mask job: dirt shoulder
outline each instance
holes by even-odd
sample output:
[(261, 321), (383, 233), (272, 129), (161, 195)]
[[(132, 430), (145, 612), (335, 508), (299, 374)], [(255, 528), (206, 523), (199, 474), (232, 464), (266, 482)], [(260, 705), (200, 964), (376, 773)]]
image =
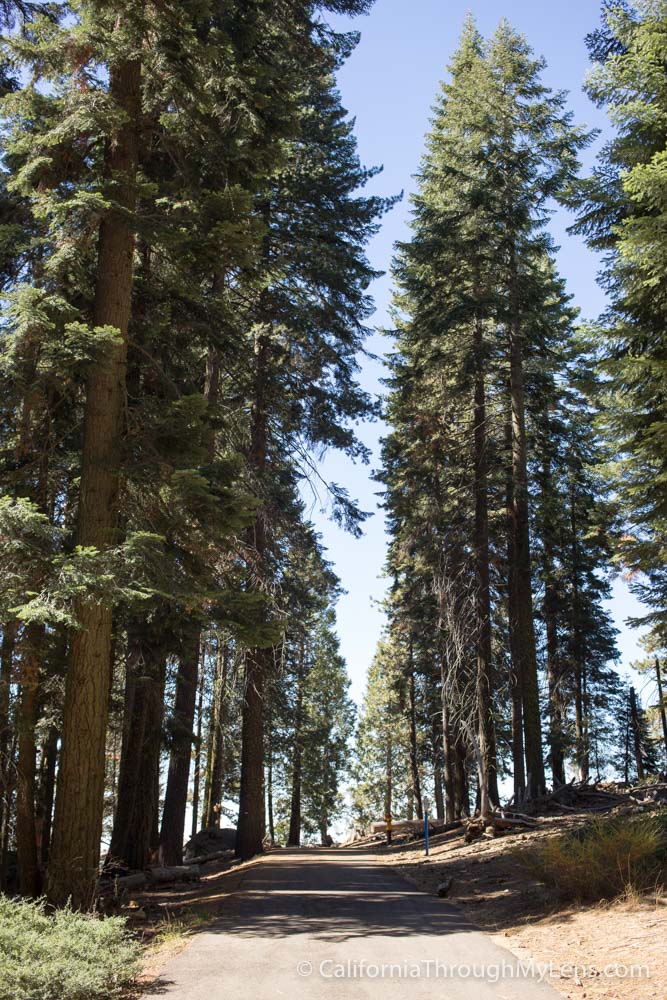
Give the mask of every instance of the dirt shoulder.
[[(379, 860), (393, 867), (405, 878), (427, 893), (437, 893), (438, 886), (451, 880), (446, 899), (461, 907), (473, 922), (522, 959), (547, 965), (553, 963), (554, 974), (549, 980), (553, 987), (572, 1000), (667, 1000), (667, 902), (664, 897), (584, 906), (565, 905), (528, 875), (515, 856), (515, 850), (584, 823), (587, 816), (541, 818), (537, 829), (465, 844), (461, 829), (431, 837), (430, 856), (424, 857), (423, 841), (409, 844), (375, 848)], [(633, 976), (626, 972), (634, 966)]]

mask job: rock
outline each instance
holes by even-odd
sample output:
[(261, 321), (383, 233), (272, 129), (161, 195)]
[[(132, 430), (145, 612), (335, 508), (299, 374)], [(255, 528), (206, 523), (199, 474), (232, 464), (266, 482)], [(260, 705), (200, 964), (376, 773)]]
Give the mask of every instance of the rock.
[(236, 845), (236, 828), (224, 828), (210, 827), (199, 831), (186, 845), (184, 849), (184, 858), (186, 862), (193, 858), (226, 850), (234, 850)]

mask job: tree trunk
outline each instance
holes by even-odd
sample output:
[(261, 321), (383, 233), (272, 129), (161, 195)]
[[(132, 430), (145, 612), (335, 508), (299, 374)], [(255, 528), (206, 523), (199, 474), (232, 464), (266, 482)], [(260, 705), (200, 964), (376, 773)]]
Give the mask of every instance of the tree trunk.
[(387, 741), (385, 749), (385, 778), (384, 805), (385, 817), (390, 817), (394, 814), (392, 813), (393, 805), (393, 743), (391, 733), (387, 733)]
[(458, 731), (453, 742), (454, 760), (455, 810), (455, 818), (470, 815), (470, 797), (466, 764), (466, 749), (462, 734)]
[(523, 334), (521, 329), (517, 267), (514, 246), (511, 247), (509, 285), (511, 317), (509, 325), (511, 430), (512, 458), (511, 531), (513, 539), (513, 557), (510, 567), (510, 584), (514, 595), (513, 610), (516, 654), (519, 660), (517, 672), (521, 685), (525, 757), (528, 795), (535, 796), (545, 792), (545, 785), (541, 730), (537, 660), (533, 613), (526, 439), (523, 360)]
[(272, 846), (275, 846), (276, 840), (274, 815), (273, 792), (273, 755), (269, 746), (268, 753), (267, 780), (267, 801), (268, 823), (270, 841)]
[(575, 680), (575, 720), (576, 754), (580, 782), (588, 781), (590, 770), (590, 749), (588, 735), (588, 716), (586, 668), (582, 651), (579, 588), (579, 562), (578, 527), (576, 515), (576, 501), (574, 484), (572, 484), (570, 499), (570, 516), (572, 571), (572, 639)]
[(488, 509), (485, 368), (482, 320), (476, 315), (474, 325), (475, 381), (474, 392), (475, 511), (474, 524), (474, 551), (476, 582), (476, 624), (477, 646), (476, 696), (478, 720), (480, 810), (483, 817), (490, 816), (494, 804), (498, 802), (496, 743), (493, 713), (491, 669), (492, 665), (492, 643)]
[(241, 780), (236, 855), (244, 860), (262, 852), (265, 827), (264, 780), (263, 768), (264, 746), (264, 726), (263, 721), (265, 687), (267, 674), (266, 651), (257, 649), (246, 653), (245, 670), (244, 702), (242, 725)]
[(634, 752), (638, 781), (644, 779), (645, 775), (644, 763), (642, 749), (642, 735), (639, 714), (637, 704), (635, 689), (631, 686), (630, 691), (630, 709), (634, 748)]
[(542, 525), (543, 547), (543, 573), (544, 587), (543, 610), (546, 638), (546, 656), (549, 708), (549, 752), (554, 789), (565, 782), (564, 747), (565, 740), (564, 727), (564, 711), (558, 635), (558, 599), (553, 550), (554, 545), (553, 528), (549, 518), (550, 503), (553, 487), (551, 469), (551, 458), (548, 454), (543, 461), (541, 487), (544, 516)]
[(15, 620), (3, 625), (2, 644), (0, 648), (0, 892), (5, 890), (6, 850), (8, 845), (11, 811), (12, 787), (10, 757), (10, 696), (13, 673), (15, 641), (18, 624)]
[(51, 725), (43, 745), (42, 750), (38, 796), (37, 823), (37, 839), (40, 862), (45, 868), (48, 862), (51, 834), (51, 829), (55, 786), (59, 733), (57, 726)]
[(661, 666), (659, 658), (655, 657), (655, 668), (658, 696), (658, 708), (660, 716), (663, 736), (663, 740), (665, 745), (665, 751), (667, 754), (667, 714), (665, 704), (665, 700), (663, 692)]
[(220, 808), (222, 800), (224, 777), (224, 739), (227, 720), (229, 659), (228, 643), (217, 649), (213, 696), (209, 730), (203, 827), (218, 827), (220, 823)]
[(202, 753), (201, 749), (202, 739), (202, 725), (204, 693), (206, 678), (206, 646), (200, 639), (202, 657), (197, 708), (197, 727), (195, 745), (195, 758), (193, 780), (192, 815), (191, 837), (195, 838), (198, 827), (198, 822), (201, 776), (201, 765)]
[(419, 770), (417, 736), (416, 709), (415, 678), (413, 665), (412, 640), (410, 640), (410, 671), (408, 680), (409, 688), (410, 747), (410, 764), (412, 792), (417, 818), (423, 820), (423, 810)]
[(442, 729), (438, 722), (438, 713), (433, 713), (432, 720), (432, 739), (434, 766), (434, 793), (436, 809), (436, 818), (439, 820), (445, 820), (445, 809), (443, 793), (443, 764), (442, 741)]
[[(270, 654), (266, 649), (256, 648), (246, 653), (242, 727), (241, 772), (236, 854), (246, 860), (261, 852), (265, 828), (264, 774), (264, 701)], [(261, 485), (266, 467), (268, 426), (267, 421), (267, 375), (268, 339), (260, 333), (255, 339), (255, 382), (251, 421), (251, 437), (249, 464)], [(259, 510), (249, 536), (249, 543), (255, 553), (257, 573), (261, 579), (265, 573), (266, 537), (266, 511)]]
[[(512, 477), (509, 469), (506, 498), (507, 508), (508, 621), (510, 661), (509, 682), (511, 705), (512, 766), (514, 799), (517, 804), (525, 792), (526, 780), (524, 754), (521, 661), (518, 649), (516, 602), (517, 597), (511, 568), (515, 561), (515, 543), (512, 525)], [(506, 443), (511, 453), (511, 422), (506, 425)]]
[(455, 776), (451, 730), (449, 715), (449, 708), (446, 697), (446, 657), (442, 651), (440, 652), (441, 678), (442, 717), (444, 765), (445, 809), (445, 819), (447, 823), (453, 822), (456, 818)]
[(128, 642), (128, 666), (126, 708), (128, 723), (124, 736), (118, 784), (118, 800), (107, 864), (114, 865), (120, 863), (131, 869), (143, 869), (149, 863), (156, 814), (159, 804), (156, 798), (161, 748), (166, 657), (157, 644), (152, 644), (136, 632)]
[(550, 758), (554, 788), (565, 783), (564, 748), (564, 727), (563, 698), (561, 688), (562, 683), (559, 652), (557, 624), (557, 598), (554, 579), (553, 557), (550, 538), (545, 532), (544, 549), (544, 595), (543, 608), (546, 636), (546, 650), (549, 708), (549, 734)]
[(36, 802), (36, 741), (35, 732), (38, 719), (40, 663), (44, 641), (44, 626), (37, 624), (29, 624), (24, 628), (21, 649), (20, 698), (17, 716), (18, 742), (16, 824), (17, 855), (21, 893), (25, 896), (36, 897), (41, 890), (37, 843)]
[(301, 798), (302, 764), (303, 693), (305, 665), (305, 650), (304, 633), (302, 627), (300, 636), (298, 661), (294, 740), (290, 813), (290, 820), (287, 846), (300, 847), (301, 823)]
[(551, 766), (554, 788), (565, 783), (564, 744), (564, 718), (561, 688), (561, 676), (558, 645), (556, 616), (553, 605), (552, 583), (547, 582), (545, 589), (544, 608), (546, 635), (547, 668), (549, 707), (549, 737)]
[(159, 859), (162, 866), (182, 865), (185, 824), (197, 689), (200, 645), (198, 628), (194, 636), (184, 638), (178, 667), (173, 717), (171, 727), (171, 744), (168, 774), (160, 835)]
[[(133, 278), (134, 230), (130, 219), (135, 207), (141, 106), (141, 63), (137, 60), (127, 60), (109, 69), (109, 96), (124, 116), (108, 145), (106, 161), (108, 175), (114, 179), (110, 195), (121, 209), (110, 208), (100, 225), (93, 323), (97, 327), (113, 327), (120, 337), (89, 375), (85, 407), (77, 543), (103, 550), (116, 543), (120, 454), (123, 419), (125, 371)], [(51, 904), (64, 905), (69, 898), (75, 908), (88, 908), (95, 897), (103, 814), (105, 769), (105, 746), (111, 663), (112, 607), (83, 599), (77, 606), (79, 626), (73, 633), (66, 687), (62, 747), (57, 790), (53, 839), (49, 866), (48, 897)]]

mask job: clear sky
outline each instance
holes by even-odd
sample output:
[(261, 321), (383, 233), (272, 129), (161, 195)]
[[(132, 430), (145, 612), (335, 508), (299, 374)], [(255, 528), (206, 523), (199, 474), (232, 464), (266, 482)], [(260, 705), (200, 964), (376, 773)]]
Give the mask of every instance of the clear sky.
[[(355, 119), (360, 156), (366, 165), (383, 165), (384, 170), (368, 190), (385, 196), (405, 191), (404, 199), (383, 221), (382, 229), (369, 248), (372, 265), (388, 272), (394, 243), (408, 237), (409, 202), (434, 99), (468, 11), (473, 14), (482, 33), (488, 36), (503, 17), (526, 36), (536, 54), (543, 55), (548, 63), (542, 79), (553, 89), (566, 89), (577, 122), (603, 130), (608, 128), (604, 113), (595, 108), (581, 89), (589, 65), (584, 36), (599, 23), (599, 0), (467, 0), (377, 0), (369, 16), (352, 20), (338, 19), (336, 25), (361, 31), (361, 43), (340, 73), (339, 84), (345, 106)], [(364, 510), (375, 512), (366, 523), (365, 537), (355, 540), (333, 525), (321, 509), (323, 501), (313, 500), (310, 516), (321, 532), (331, 560), (347, 592), (338, 605), (338, 629), (356, 700), (361, 700), (366, 673), (382, 628), (383, 616), (377, 605), (387, 585), (382, 575), (386, 544), (382, 512), (377, 509), (378, 485), (371, 479), (371, 470), (379, 465), (379, 440), (383, 432), (381, 423), (360, 427), (360, 436), (374, 451), (371, 467), (355, 465), (339, 455), (326, 456), (322, 469), (324, 478), (345, 484)], [(603, 310), (605, 298), (596, 283), (597, 260), (578, 240), (565, 232), (571, 220), (564, 211), (556, 212), (550, 230), (561, 247), (558, 257), (559, 268), (584, 318), (593, 318)], [(620, 633), (619, 644), (625, 666), (637, 656), (637, 633), (623, 627), (624, 619), (640, 609), (621, 581), (615, 585), (612, 609)], [(372, 286), (377, 310), (371, 321), (376, 328), (386, 326), (391, 284), (387, 273)], [(361, 381), (371, 392), (381, 392), (382, 362), (365, 360)], [(368, 348), (381, 357), (389, 348), (389, 341), (376, 331)], [(584, 165), (592, 163), (596, 145), (586, 154)]]

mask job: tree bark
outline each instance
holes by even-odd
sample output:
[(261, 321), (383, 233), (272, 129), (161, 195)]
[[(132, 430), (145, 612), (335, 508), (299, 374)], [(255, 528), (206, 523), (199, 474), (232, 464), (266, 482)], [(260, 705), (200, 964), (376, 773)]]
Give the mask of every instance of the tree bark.
[(15, 642), (18, 625), (16, 620), (3, 624), (2, 644), (0, 648), (0, 890), (5, 890), (6, 853), (9, 837), (12, 791), (10, 752), (11, 743), (10, 736), (10, 695), (13, 676)]
[(655, 662), (655, 668), (658, 696), (658, 708), (660, 716), (663, 736), (663, 740), (665, 745), (665, 751), (667, 754), (667, 714), (665, 706), (665, 700), (663, 692), (661, 666), (659, 658), (656, 655)]
[(582, 648), (579, 591), (579, 560), (578, 531), (575, 490), (572, 483), (570, 499), (570, 517), (572, 574), (571, 578), (572, 592), (572, 643), (575, 678), (575, 721), (576, 755), (580, 781), (584, 782), (588, 781), (590, 770), (590, 748), (588, 734), (588, 716), (587, 673)]
[(56, 725), (51, 725), (43, 745), (41, 755), (40, 777), (38, 794), (37, 823), (37, 839), (40, 862), (45, 868), (48, 862), (50, 843), (58, 749), (59, 731)]
[[(265, 827), (264, 776), (264, 706), (266, 683), (269, 666), (269, 651), (259, 648), (246, 651), (242, 728), (241, 772), (236, 854), (244, 860), (262, 852)], [(260, 333), (255, 339), (255, 380), (251, 422), (251, 441), (249, 455), (249, 463), (261, 485), (266, 468), (268, 428), (267, 399), (268, 339)], [(266, 571), (265, 563), (266, 549), (266, 510), (259, 510), (249, 535), (249, 543), (255, 554), (260, 579)]]
[(466, 747), (461, 732), (457, 731), (453, 741), (454, 761), (454, 775), (455, 797), (455, 818), (470, 815), (470, 796), (466, 764)]
[[(524, 754), (521, 658), (519, 654), (519, 644), (516, 607), (517, 596), (512, 568), (515, 562), (515, 539), (512, 525), (513, 507), (512, 501), (513, 491), (512, 473), (510, 464), (506, 486), (507, 522), (508, 611), (508, 621), (510, 660), (509, 681), (511, 705), (512, 764), (514, 800), (518, 804), (525, 792), (526, 780)], [(512, 437), (511, 421), (508, 420), (505, 430), (506, 445), (511, 455)]]
[(166, 656), (157, 642), (151, 643), (137, 632), (128, 640), (128, 668), (126, 702), (127, 726), (124, 735), (118, 783), (118, 801), (107, 862), (107, 866), (121, 864), (131, 869), (143, 869), (149, 863), (156, 815), (159, 805), (156, 795), (161, 750)]
[(565, 744), (561, 662), (559, 652), (558, 629), (558, 597), (554, 563), (554, 547), (553, 528), (549, 518), (551, 493), (553, 489), (551, 469), (551, 458), (548, 454), (543, 461), (541, 489), (543, 501), (542, 505), (544, 513), (542, 528), (543, 554), (543, 573), (544, 587), (543, 610), (546, 638), (546, 658), (549, 706), (549, 736), (550, 760), (554, 789), (565, 782), (564, 748)]
[(410, 671), (408, 680), (409, 692), (410, 736), (410, 765), (412, 789), (417, 818), (423, 820), (423, 809), (418, 757), (416, 711), (415, 680), (412, 649), (412, 639), (410, 645)]
[(432, 723), (432, 739), (434, 766), (434, 793), (436, 809), (436, 818), (439, 820), (445, 820), (445, 807), (443, 793), (443, 764), (442, 741), (442, 728), (438, 723), (438, 714), (433, 712)]
[(271, 844), (274, 847), (276, 842), (273, 795), (273, 757), (270, 745), (268, 751), (267, 774), (267, 808), (269, 836)]
[[(555, 607), (554, 584), (548, 577), (545, 584), (544, 609), (546, 639), (547, 669), (549, 706), (549, 737), (551, 768), (554, 788), (565, 783), (564, 744), (564, 723), (563, 700), (561, 690), (561, 675)], [(545, 562), (551, 558), (545, 545)]]
[(209, 730), (203, 826), (207, 828), (220, 825), (220, 806), (222, 801), (224, 777), (224, 739), (227, 720), (229, 657), (229, 649), (226, 643), (217, 649), (213, 696)]
[(305, 644), (303, 627), (300, 634), (297, 673), (296, 680), (297, 684), (295, 714), (294, 746), (293, 751), (291, 800), (290, 807), (290, 819), (287, 846), (300, 847), (301, 826), (301, 810), (303, 735), (303, 693), (305, 674)]
[[(98, 327), (113, 327), (119, 338), (89, 375), (85, 405), (77, 544), (104, 550), (116, 542), (121, 438), (122, 434), (127, 341), (131, 307), (135, 235), (129, 218), (135, 209), (141, 108), (141, 63), (135, 59), (112, 65), (109, 71), (109, 95), (124, 117), (110, 140), (105, 161), (113, 185), (109, 192), (119, 207), (110, 209), (100, 226), (93, 323)], [(62, 745), (48, 881), (48, 900), (59, 906), (70, 900), (75, 908), (88, 908), (93, 901), (96, 891), (103, 813), (105, 769), (105, 745), (111, 663), (112, 608), (102, 603), (81, 601), (77, 608), (79, 626), (72, 636), (65, 702)]]
[(515, 599), (513, 604), (516, 651), (520, 664), (517, 672), (521, 682), (525, 757), (527, 777), (527, 791), (530, 796), (537, 796), (545, 791), (536, 646), (533, 615), (526, 438), (523, 359), (523, 333), (521, 328), (516, 253), (513, 244), (510, 253), (509, 290), (511, 315), (509, 324), (510, 386), (512, 463), (511, 528), (514, 544), (510, 576)]
[(202, 657), (197, 706), (197, 727), (195, 745), (195, 758), (193, 780), (192, 815), (191, 838), (196, 837), (198, 822), (201, 776), (201, 758), (203, 703), (206, 678), (206, 648), (200, 639)]
[(474, 529), (474, 551), (476, 582), (477, 669), (476, 674), (476, 696), (478, 719), (480, 812), (483, 817), (490, 816), (493, 807), (498, 801), (496, 746), (492, 696), (492, 646), (488, 502), (488, 475), (487, 460), (485, 366), (482, 318), (476, 315), (474, 325), (475, 384), (474, 389), (474, 441), (475, 465), (474, 482), (475, 504)]
[(385, 749), (385, 778), (384, 805), (385, 817), (392, 816), (393, 804), (393, 743), (391, 733), (387, 733), (387, 741)]
[(644, 779), (645, 775), (645, 771), (642, 750), (642, 737), (639, 714), (637, 704), (635, 689), (631, 686), (630, 691), (630, 711), (633, 736), (634, 752), (638, 781)]
[(17, 856), (21, 893), (25, 896), (34, 897), (40, 894), (41, 887), (37, 843), (36, 800), (36, 756), (37, 752), (35, 732), (38, 718), (40, 661), (43, 649), (44, 627), (38, 624), (28, 624), (23, 631), (21, 650), (20, 697), (17, 716), (18, 740), (16, 819)]
[(447, 823), (453, 822), (457, 818), (456, 809), (454, 754), (452, 742), (449, 708), (446, 697), (446, 656), (441, 650), (440, 655), (441, 678), (442, 718), (444, 765), (445, 809), (445, 818)]
[(161, 825), (159, 854), (160, 864), (166, 866), (182, 865), (185, 822), (196, 702), (200, 645), (198, 628), (193, 636), (184, 638), (178, 666), (173, 717), (171, 725), (171, 743), (169, 767)]
[(264, 783), (264, 721), (263, 717), (267, 667), (265, 650), (251, 650), (246, 654), (245, 669), (244, 702), (242, 726), (241, 781), (236, 853), (241, 859), (247, 859), (262, 852), (265, 827)]

